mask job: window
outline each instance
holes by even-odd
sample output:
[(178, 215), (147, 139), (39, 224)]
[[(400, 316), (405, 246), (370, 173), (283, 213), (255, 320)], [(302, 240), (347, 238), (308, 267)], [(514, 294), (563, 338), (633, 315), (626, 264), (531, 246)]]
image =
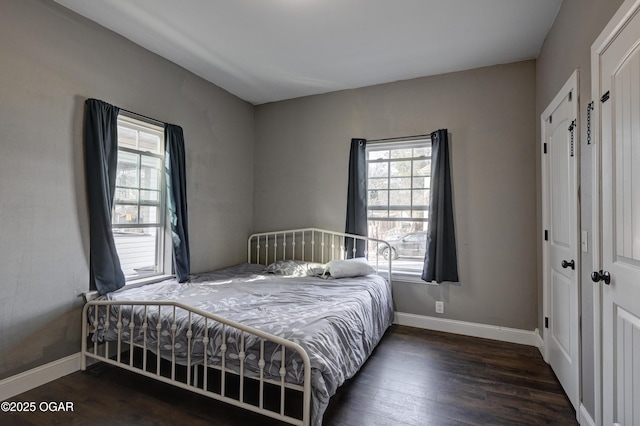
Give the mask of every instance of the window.
[(426, 233), (428, 225), (428, 212), (430, 191), (431, 147), (429, 138), (398, 142), (372, 143), (367, 145), (368, 232), (370, 237), (386, 240), (391, 243), (391, 251), (381, 249), (385, 258), (392, 256), (394, 260), (394, 273), (413, 277), (421, 275), (426, 247)]
[(164, 129), (154, 125), (125, 116), (119, 115), (118, 120), (118, 157), (115, 196), (112, 218), (112, 226), (116, 248), (126, 280), (130, 281), (134, 279), (169, 273), (171, 266), (171, 254), (165, 251), (165, 229), (166, 217), (164, 163)]

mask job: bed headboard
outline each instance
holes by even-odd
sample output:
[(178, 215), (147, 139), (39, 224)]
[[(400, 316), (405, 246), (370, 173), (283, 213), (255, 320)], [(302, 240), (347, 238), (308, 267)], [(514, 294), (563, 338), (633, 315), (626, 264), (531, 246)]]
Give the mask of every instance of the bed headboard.
[[(391, 257), (385, 260), (382, 254), (385, 248), (390, 248), (389, 243), (382, 240), (355, 235), (314, 228), (299, 229), (257, 233), (250, 236), (248, 240), (248, 262), (267, 265), (278, 260), (299, 260), (322, 263), (337, 259), (344, 259), (355, 256), (356, 246), (360, 247), (364, 245), (364, 255), (379, 273), (383, 271), (391, 271), (392, 263)], [(347, 257), (348, 245), (353, 247), (351, 255)]]

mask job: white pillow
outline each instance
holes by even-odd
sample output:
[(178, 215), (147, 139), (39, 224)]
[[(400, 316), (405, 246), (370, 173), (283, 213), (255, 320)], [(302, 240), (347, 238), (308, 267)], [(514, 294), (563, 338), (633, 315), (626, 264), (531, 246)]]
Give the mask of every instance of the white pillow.
[(375, 273), (375, 268), (369, 264), (366, 258), (360, 257), (362, 258), (357, 258), (341, 260), (332, 260), (326, 265), (325, 270), (333, 278), (338, 278), (353, 277), (372, 274)]

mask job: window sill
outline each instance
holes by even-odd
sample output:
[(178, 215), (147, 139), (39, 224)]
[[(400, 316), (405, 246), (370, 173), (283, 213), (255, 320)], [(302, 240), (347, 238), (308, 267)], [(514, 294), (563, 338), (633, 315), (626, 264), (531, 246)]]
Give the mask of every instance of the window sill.
[[(392, 274), (392, 281), (397, 282), (412, 283), (430, 285), (440, 285), (436, 282), (426, 282), (421, 279), (422, 272), (414, 271), (416, 272), (406, 271), (394, 272)], [(379, 274), (385, 277), (388, 277), (388, 269), (381, 266), (378, 270)]]
[(432, 282), (428, 282), (421, 279), (421, 274), (416, 274), (409, 273), (403, 272), (405, 273), (393, 273), (392, 278), (393, 282), (413, 283), (417, 284), (432, 285), (440, 285), (434, 281)]
[[(175, 278), (175, 275), (168, 275), (164, 274), (162, 275), (157, 275), (148, 277), (140, 278), (126, 282), (125, 287), (133, 288), (148, 284), (159, 282), (170, 279)], [(92, 290), (87, 292), (82, 293), (79, 297), (82, 296), (85, 303), (96, 299), (101, 296), (97, 290)]]
[(132, 288), (155, 283), (175, 278), (175, 275), (162, 274), (164, 275), (157, 275), (146, 277), (139, 278), (127, 281), (124, 287)]

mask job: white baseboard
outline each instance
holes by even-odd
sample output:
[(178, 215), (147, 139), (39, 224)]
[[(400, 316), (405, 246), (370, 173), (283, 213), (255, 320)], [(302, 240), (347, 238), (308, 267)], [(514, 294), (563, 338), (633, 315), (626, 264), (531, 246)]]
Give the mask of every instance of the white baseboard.
[(497, 326), (447, 319), (418, 315), (408, 313), (396, 312), (394, 322), (397, 324), (432, 330), (483, 338), (538, 347), (539, 343), (540, 337), (537, 331), (530, 331)]
[(7, 378), (0, 381), (0, 401), (4, 401), (15, 396), (27, 391), (74, 372), (80, 370), (80, 361), (81, 359), (80, 352), (21, 373)]
[(595, 422), (584, 406), (584, 405), (580, 404), (579, 417), (579, 424), (582, 425), (592, 426), (596, 426)]
[(536, 345), (538, 348), (540, 352), (544, 359), (544, 349), (545, 343), (543, 338), (540, 334), (539, 331), (540, 330), (536, 328), (535, 331), (537, 343)]

